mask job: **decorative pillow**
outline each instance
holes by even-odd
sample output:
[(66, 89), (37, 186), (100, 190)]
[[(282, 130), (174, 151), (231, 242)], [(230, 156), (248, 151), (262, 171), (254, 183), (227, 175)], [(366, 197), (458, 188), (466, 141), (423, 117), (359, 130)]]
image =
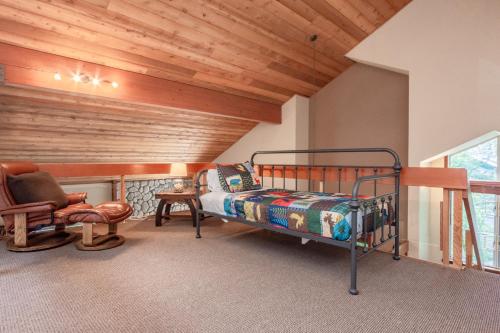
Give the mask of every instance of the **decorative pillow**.
[(216, 169), (209, 169), (207, 173), (207, 180), (208, 190), (212, 192), (224, 192), (224, 190), (221, 186), (219, 179), (218, 172)]
[(237, 192), (253, 190), (258, 190), (262, 188), (260, 181), (256, 174), (253, 168), (249, 162), (244, 162), (246, 163), (242, 163), (231, 165), (217, 165), (217, 169), (220, 183), (221, 187), (227, 192)]
[(43, 172), (35, 172), (31, 173), (27, 173), (16, 175), (7, 175), (7, 184), (17, 204), (22, 204), (47, 201), (55, 201), (58, 209), (64, 208), (68, 206), (68, 200), (66, 195), (58, 183), (49, 173)]

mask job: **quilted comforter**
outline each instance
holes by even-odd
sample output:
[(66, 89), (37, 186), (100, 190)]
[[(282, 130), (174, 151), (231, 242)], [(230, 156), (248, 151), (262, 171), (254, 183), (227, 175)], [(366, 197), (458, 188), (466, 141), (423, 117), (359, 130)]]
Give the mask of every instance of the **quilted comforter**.
[[(315, 192), (299, 192), (284, 190), (269, 189), (239, 193), (221, 193), (223, 202), (225, 215), (243, 217), (249, 221), (265, 224), (271, 224), (278, 228), (283, 228), (320, 235), (326, 237), (344, 241), (350, 239), (351, 233), (351, 216), (349, 204), (350, 196), (346, 195), (337, 195)], [(360, 210), (357, 231), (362, 232), (362, 213)]]

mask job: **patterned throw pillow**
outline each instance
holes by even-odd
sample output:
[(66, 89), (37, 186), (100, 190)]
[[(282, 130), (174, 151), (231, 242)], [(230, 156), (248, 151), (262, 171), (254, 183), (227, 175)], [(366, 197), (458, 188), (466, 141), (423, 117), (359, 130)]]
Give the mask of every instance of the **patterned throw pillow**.
[(255, 172), (253, 168), (249, 162), (244, 162), (246, 163), (242, 163), (231, 165), (217, 165), (217, 169), (220, 183), (221, 187), (227, 192), (237, 192), (253, 190), (258, 190), (262, 188), (260, 181)]

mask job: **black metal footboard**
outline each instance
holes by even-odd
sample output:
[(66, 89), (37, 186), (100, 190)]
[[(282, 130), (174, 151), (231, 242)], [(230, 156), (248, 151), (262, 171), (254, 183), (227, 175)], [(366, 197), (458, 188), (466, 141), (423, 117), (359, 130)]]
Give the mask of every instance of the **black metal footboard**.
[[(337, 246), (348, 249), (350, 253), (351, 267), (351, 276), (349, 292), (354, 295), (358, 295), (357, 282), (357, 260), (379, 248), (388, 242), (394, 240), (394, 251), (393, 258), (399, 261), (399, 212), (401, 163), (398, 154), (393, 150), (386, 148), (357, 148), (353, 149), (323, 149), (301, 150), (263, 151), (254, 152), (250, 161), (252, 165), (258, 168), (263, 186), (265, 180), (271, 181), (271, 188), (276, 188), (276, 178), (282, 179), (282, 189), (287, 187), (287, 179), (292, 181), (292, 186), (297, 190), (313, 191), (319, 183), (319, 191), (326, 192), (326, 184), (333, 183), (335, 190), (341, 191), (343, 183), (352, 183), (350, 204), (351, 224), (351, 238), (347, 241), (341, 241), (320, 236), (288, 229), (276, 228), (270, 224), (261, 224), (246, 220), (241, 217), (234, 217), (216, 214), (203, 210), (200, 199), (202, 187), (207, 187), (206, 182), (202, 184), (202, 179), (208, 170), (203, 170), (197, 174), (195, 181), (196, 197), (196, 238), (201, 238), (200, 216), (206, 214), (256, 227)], [(364, 166), (360, 165), (335, 165), (255, 164), (255, 157), (259, 155), (294, 154), (326, 154), (329, 153), (382, 153), (389, 154), (393, 159), (393, 165)], [(372, 186), (372, 191), (369, 196), (360, 194), (362, 185), (367, 183)], [(385, 184), (385, 193), (380, 193), (381, 184)], [(358, 219), (361, 219), (362, 230), (358, 230)], [(299, 184), (299, 180), (307, 180), (307, 184)]]

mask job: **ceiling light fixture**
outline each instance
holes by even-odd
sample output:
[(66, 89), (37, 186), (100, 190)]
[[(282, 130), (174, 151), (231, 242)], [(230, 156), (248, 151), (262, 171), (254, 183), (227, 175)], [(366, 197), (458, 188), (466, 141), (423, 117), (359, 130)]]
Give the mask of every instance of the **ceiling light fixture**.
[[(119, 86), (118, 82), (114, 81), (107, 80), (103, 80), (97, 76), (93, 77), (88, 75), (84, 73), (77, 73), (71, 75), (71, 80), (72, 80), (76, 83), (86, 84), (90, 83), (94, 86), (105, 86), (109, 85), (113, 88), (118, 88)], [(55, 72), (53, 76), (54, 80), (59, 81), (63, 78), (60, 72)]]
[(313, 50), (313, 76), (314, 84), (317, 85), (316, 79), (317, 75), (316, 66), (316, 46), (318, 38), (318, 35), (316, 34), (312, 34), (309, 39), (312, 44)]

